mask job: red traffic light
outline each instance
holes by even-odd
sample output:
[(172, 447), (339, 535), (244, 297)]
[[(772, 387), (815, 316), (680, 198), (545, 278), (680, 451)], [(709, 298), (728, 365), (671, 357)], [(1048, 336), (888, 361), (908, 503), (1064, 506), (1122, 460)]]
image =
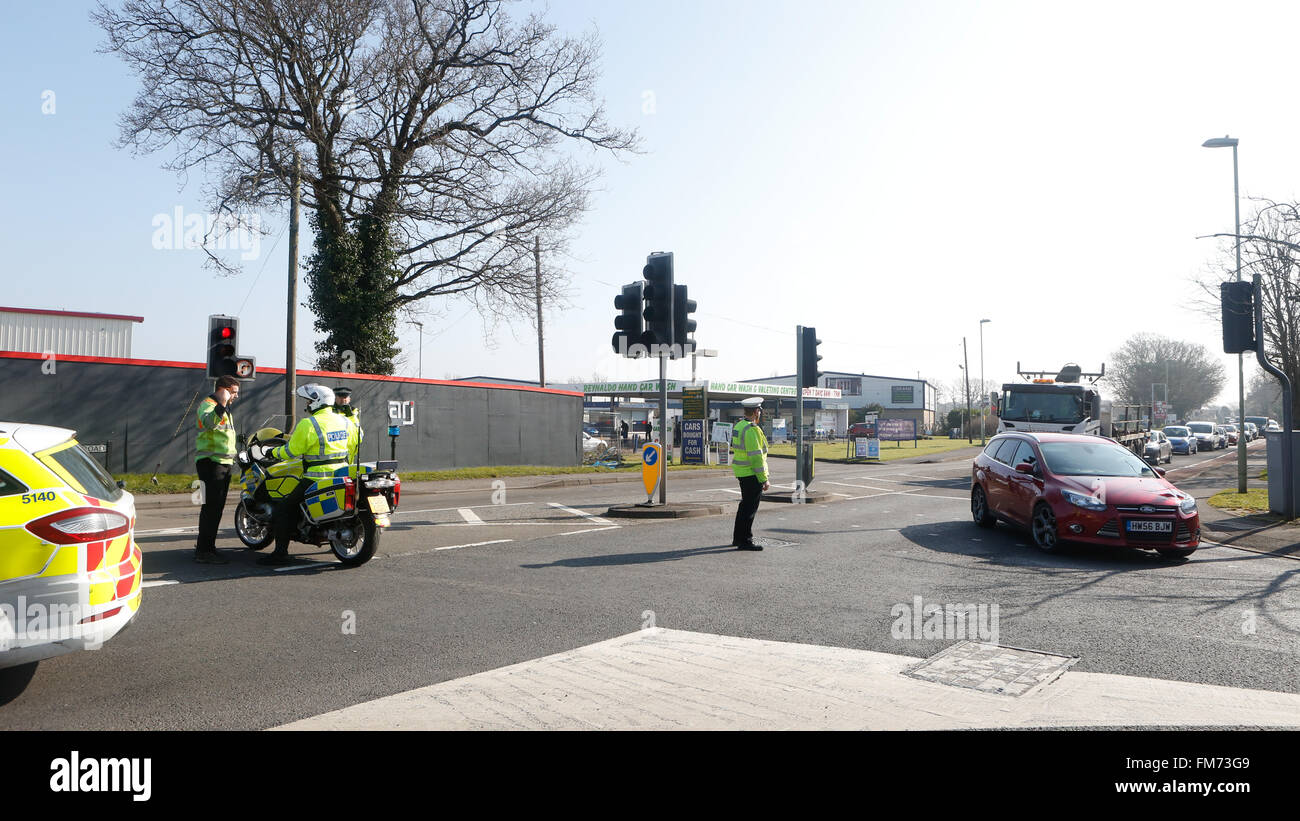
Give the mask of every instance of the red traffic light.
[(233, 329), (229, 327), (222, 327), (220, 330), (220, 335), (222, 339), (227, 339), (233, 336)]

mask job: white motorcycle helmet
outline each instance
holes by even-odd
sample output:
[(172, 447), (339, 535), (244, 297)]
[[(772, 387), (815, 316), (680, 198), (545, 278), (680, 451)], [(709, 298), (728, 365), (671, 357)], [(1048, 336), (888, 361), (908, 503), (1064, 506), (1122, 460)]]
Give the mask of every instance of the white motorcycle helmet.
[(306, 384), (296, 389), (296, 395), (309, 400), (309, 411), (314, 412), (323, 407), (332, 407), (335, 402), (335, 394), (330, 388), (317, 384)]

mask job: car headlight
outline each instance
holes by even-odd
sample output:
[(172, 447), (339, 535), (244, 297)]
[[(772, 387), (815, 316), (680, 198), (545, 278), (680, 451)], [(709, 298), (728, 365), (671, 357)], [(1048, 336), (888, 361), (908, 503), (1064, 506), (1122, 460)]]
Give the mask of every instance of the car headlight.
[(1187, 496), (1179, 502), (1179, 508), (1182, 513), (1187, 514), (1195, 513), (1197, 509), (1195, 497)]
[(1063, 489), (1062, 494), (1066, 501), (1076, 506), (1091, 510), (1098, 511), (1105, 510), (1107, 506), (1106, 503), (1094, 497)]

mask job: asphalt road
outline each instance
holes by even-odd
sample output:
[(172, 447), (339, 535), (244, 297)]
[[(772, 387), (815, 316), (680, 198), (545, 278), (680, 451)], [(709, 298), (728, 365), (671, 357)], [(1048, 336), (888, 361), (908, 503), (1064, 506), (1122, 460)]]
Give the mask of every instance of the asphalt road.
[[(989, 532), (969, 522), (969, 460), (931, 464), (819, 465), (815, 487), (838, 495), (827, 505), (764, 504), (758, 513), (757, 535), (786, 542), (761, 552), (739, 552), (729, 546), (735, 482), (724, 477), (672, 475), (669, 500), (730, 502), (727, 515), (670, 521), (605, 520), (606, 507), (643, 498), (638, 483), (527, 490), (491, 486), (404, 498), (394, 527), (385, 532), (377, 558), (359, 569), (340, 569), (329, 554), (294, 545), (313, 564), (279, 573), (259, 566), (228, 529), (219, 541), (232, 560), (226, 567), (192, 563), (195, 510), (142, 510), (137, 525), (149, 588), (133, 626), (101, 648), (44, 661), (24, 690), (0, 709), (0, 729), (262, 729), (395, 693), (569, 650), (654, 625), (690, 631), (928, 656), (953, 643), (950, 639), (896, 638), (894, 607), (915, 602), (998, 606), (999, 643), (1079, 656), (1078, 670), (1300, 693), (1300, 597), (1296, 562), (1222, 547), (1205, 547), (1188, 562), (1168, 562), (1148, 552), (1077, 548), (1046, 556), (1032, 547), (1028, 534), (1001, 525)], [(794, 462), (774, 460), (775, 480), (789, 484)], [(1221, 452), (1174, 459), (1174, 469), (1225, 455)]]

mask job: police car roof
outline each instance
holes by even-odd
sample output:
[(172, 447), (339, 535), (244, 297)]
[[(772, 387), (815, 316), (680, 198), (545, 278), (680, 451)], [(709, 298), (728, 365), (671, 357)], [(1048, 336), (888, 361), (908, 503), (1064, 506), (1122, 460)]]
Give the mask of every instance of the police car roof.
[(76, 436), (74, 430), (50, 426), (27, 423), (0, 421), (0, 444), (7, 445), (11, 443), (29, 452), (36, 452), (61, 443)]

